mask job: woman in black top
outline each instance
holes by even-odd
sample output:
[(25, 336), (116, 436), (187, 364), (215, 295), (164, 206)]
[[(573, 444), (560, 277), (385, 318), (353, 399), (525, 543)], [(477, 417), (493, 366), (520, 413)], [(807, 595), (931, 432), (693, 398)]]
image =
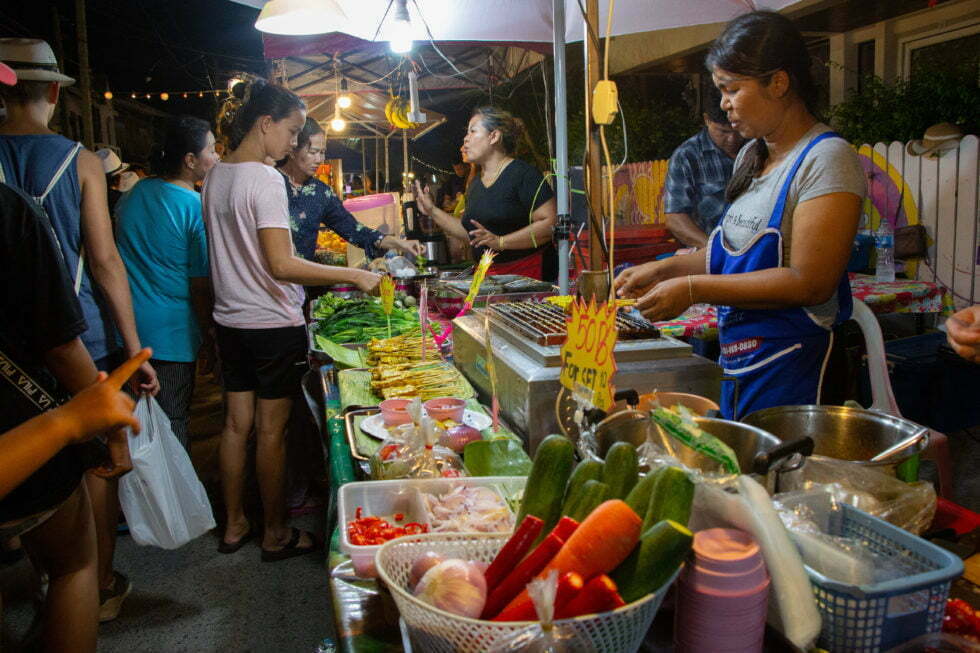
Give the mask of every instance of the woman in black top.
[(543, 276), (543, 254), (551, 239), (556, 217), (555, 195), (539, 171), (524, 161), (513, 158), (514, 149), (522, 129), (520, 123), (508, 113), (493, 107), (483, 107), (476, 110), (469, 123), (462, 150), (466, 160), (481, 167), (482, 173), (467, 187), (464, 214), (461, 221), (437, 207), (427, 188), (423, 190), (416, 181), (416, 195), (420, 211), (432, 217), (450, 237), (468, 242), (475, 248), (477, 257), (486, 249), (498, 252), (489, 274), (519, 274), (539, 279)]

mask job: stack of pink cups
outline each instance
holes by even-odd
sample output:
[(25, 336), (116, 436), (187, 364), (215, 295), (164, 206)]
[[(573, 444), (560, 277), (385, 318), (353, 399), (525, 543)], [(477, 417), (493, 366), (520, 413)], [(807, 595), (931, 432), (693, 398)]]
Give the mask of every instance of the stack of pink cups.
[(762, 651), (765, 627), (770, 579), (758, 545), (749, 534), (739, 530), (717, 528), (696, 532), (693, 544), (694, 562), (685, 566), (676, 585), (674, 643), (676, 653), (717, 653), (730, 652), (749, 653)]

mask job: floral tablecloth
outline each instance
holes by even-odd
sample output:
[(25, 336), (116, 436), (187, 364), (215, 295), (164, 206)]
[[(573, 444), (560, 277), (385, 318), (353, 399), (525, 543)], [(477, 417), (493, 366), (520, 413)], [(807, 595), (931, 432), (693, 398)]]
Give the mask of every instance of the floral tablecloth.
[[(948, 316), (954, 312), (952, 297), (949, 292), (937, 284), (925, 281), (899, 280), (892, 282), (880, 282), (870, 275), (850, 274), (852, 295), (866, 303), (874, 313), (882, 314), (889, 313), (923, 314), (932, 313)], [(717, 335), (717, 316), (715, 307), (706, 305), (696, 305), (677, 318), (655, 323), (662, 334), (677, 337), (712, 337)]]

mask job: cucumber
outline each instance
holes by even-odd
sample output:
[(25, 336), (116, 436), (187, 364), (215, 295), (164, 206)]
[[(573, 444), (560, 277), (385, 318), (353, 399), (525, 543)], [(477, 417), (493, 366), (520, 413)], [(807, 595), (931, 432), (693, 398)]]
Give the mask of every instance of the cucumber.
[(691, 548), (693, 535), (687, 527), (671, 520), (662, 520), (643, 533), (639, 543), (627, 559), (614, 570), (612, 577), (624, 602), (630, 603), (660, 589), (663, 584), (671, 577), (686, 557)]
[(667, 519), (672, 520), (686, 527), (689, 522), (694, 491), (694, 484), (683, 470), (677, 467), (666, 467), (658, 475), (650, 496), (650, 500), (644, 520), (643, 527), (644, 532), (658, 522)]
[(609, 499), (624, 499), (636, 484), (638, 476), (638, 460), (636, 451), (632, 444), (624, 442), (617, 442), (611, 446), (606, 455), (606, 460), (603, 470), (603, 482), (609, 486)]
[(638, 516), (645, 517), (649, 505), (651, 493), (659, 475), (665, 468), (662, 467), (649, 473), (641, 478), (626, 497), (626, 502), (634, 511)]
[(600, 504), (608, 498), (608, 486), (600, 481), (594, 480), (587, 480), (565, 503), (562, 512), (563, 516), (568, 516), (580, 523)]
[(560, 517), (565, 490), (574, 461), (574, 446), (571, 441), (560, 435), (549, 435), (538, 446), (527, 481), (520, 510), (515, 523), (520, 524), (526, 515), (530, 514), (542, 519), (544, 525), (539, 540), (548, 534)]
[(580, 461), (575, 467), (569, 479), (562, 511), (562, 515), (569, 515), (567, 510), (571, 497), (577, 493), (587, 480), (602, 481), (603, 462), (593, 459)]

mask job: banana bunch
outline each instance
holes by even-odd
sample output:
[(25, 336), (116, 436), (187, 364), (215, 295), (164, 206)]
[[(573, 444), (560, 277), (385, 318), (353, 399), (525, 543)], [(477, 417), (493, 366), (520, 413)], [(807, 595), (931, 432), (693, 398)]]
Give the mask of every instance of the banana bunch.
[(410, 108), (409, 102), (406, 98), (396, 95), (392, 95), (385, 106), (385, 114), (388, 121), (396, 128), (404, 129), (415, 128), (421, 126), (419, 123), (415, 123), (408, 120), (407, 115)]

